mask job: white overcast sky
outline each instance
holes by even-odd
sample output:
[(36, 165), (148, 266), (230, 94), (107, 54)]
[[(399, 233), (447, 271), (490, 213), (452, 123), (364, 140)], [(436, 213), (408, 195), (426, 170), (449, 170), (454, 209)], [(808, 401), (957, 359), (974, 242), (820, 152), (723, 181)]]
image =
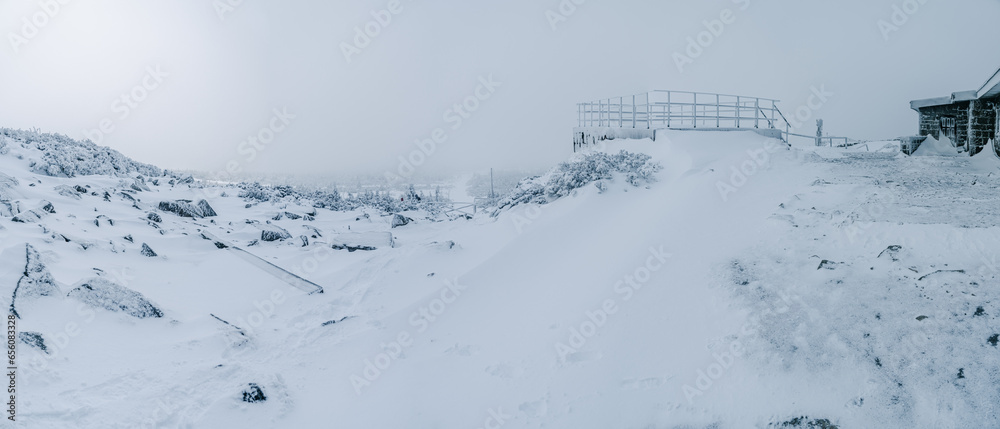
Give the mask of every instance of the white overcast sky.
[[(398, 158), (414, 151), (413, 140), (429, 138), (436, 128), (446, 129), (448, 139), (421, 168), (428, 171), (547, 166), (564, 159), (571, 150), (571, 128), (576, 125), (576, 102), (655, 89), (670, 89), (730, 93), (780, 99), (786, 115), (805, 103), (812, 87), (823, 87), (835, 95), (817, 111), (830, 134), (862, 139), (892, 137), (916, 133), (916, 114), (907, 106), (910, 99), (934, 97), (979, 87), (1000, 65), (993, 43), (1000, 38), (1000, 3), (995, 0), (926, 0), (886, 41), (877, 22), (891, 22), (896, 0), (740, 0), (677, 1), (659, 0), (587, 0), (553, 30), (545, 12), (558, 9), (561, 0), (401, 0), (403, 10), (348, 64), (339, 44), (353, 40), (355, 28), (371, 21), (370, 11), (387, 8), (388, 0), (339, 1), (245, 0), (221, 20), (211, 0), (69, 0), (16, 52), (10, 41), (47, 1), (9, 0), (0, 3), (0, 126), (40, 129), (79, 138), (109, 117), (116, 129), (101, 142), (141, 161), (178, 169), (221, 170), (233, 159), (249, 170), (288, 173), (379, 173), (397, 168)], [(731, 9), (737, 19), (681, 73), (671, 57), (704, 29), (703, 21), (717, 19), (724, 9)], [(274, 108), (285, 108), (297, 116), (252, 162), (237, 150), (239, 143), (268, 125)], [(446, 110), (474, 92), (481, 76), (503, 83), (457, 131), (442, 117)], [(158, 67), (170, 75), (123, 119), (112, 102), (143, 82), (148, 67)]]

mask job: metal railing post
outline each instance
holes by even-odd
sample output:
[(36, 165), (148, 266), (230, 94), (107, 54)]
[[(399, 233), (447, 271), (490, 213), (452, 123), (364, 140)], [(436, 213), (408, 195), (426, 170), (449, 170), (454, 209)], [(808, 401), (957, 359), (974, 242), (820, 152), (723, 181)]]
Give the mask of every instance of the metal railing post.
[(634, 94), (632, 97), (632, 128), (635, 129), (636, 127), (636, 97)]
[(599, 100), (598, 115), (598, 125), (599, 127), (603, 127), (603, 112), (604, 114), (603, 100)]
[(693, 93), (693, 128), (697, 128), (697, 123), (698, 117), (697, 113), (698, 107), (697, 93)]
[(741, 127), (741, 97), (737, 95), (736, 100), (737, 98), (736, 105), (736, 112), (735, 116), (736, 118), (736, 127), (739, 128)]
[(650, 92), (646, 92), (646, 117), (647, 129), (651, 129), (652, 123), (652, 116), (650, 98)]
[(666, 128), (670, 128), (670, 124), (672, 111), (672, 92), (668, 90), (667, 95), (667, 103), (665, 107), (665, 120)]
[(721, 109), (720, 101), (720, 97), (717, 93), (716, 96), (716, 110), (717, 128), (721, 128), (721, 116), (720, 107)]
[(620, 97), (619, 100), (619, 105), (618, 103), (619, 111), (619, 128), (623, 128), (623, 97)]
[(759, 106), (759, 98), (755, 98), (755, 128), (759, 128), (759, 120), (760, 114), (759, 116), (760, 111)]

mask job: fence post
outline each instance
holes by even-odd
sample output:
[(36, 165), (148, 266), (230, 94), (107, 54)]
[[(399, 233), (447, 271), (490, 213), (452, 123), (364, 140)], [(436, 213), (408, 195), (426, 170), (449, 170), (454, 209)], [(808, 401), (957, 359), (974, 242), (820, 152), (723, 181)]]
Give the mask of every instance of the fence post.
[(619, 111), (619, 128), (623, 128), (623, 97), (619, 97), (619, 105), (618, 103)]
[(672, 92), (668, 90), (667, 95), (668, 100), (664, 110), (665, 110), (665, 116), (666, 116), (665, 120), (666, 128), (670, 129), (670, 125), (672, 110)]

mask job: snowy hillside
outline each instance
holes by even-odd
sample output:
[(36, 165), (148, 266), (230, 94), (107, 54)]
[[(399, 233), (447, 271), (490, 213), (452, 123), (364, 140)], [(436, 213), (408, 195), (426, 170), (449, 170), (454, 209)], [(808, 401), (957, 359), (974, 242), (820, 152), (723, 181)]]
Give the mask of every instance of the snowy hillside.
[(751, 133), (668, 132), (653, 140), (614, 141), (518, 184), (495, 209), (469, 216), (447, 215), (415, 196), (307, 194), (257, 185), (213, 187), (132, 161), (113, 151), (48, 135), (1, 130), (0, 137), (0, 268), (5, 304), (18, 313), (19, 419), (23, 427), (668, 428), (947, 428), (1000, 426), (1000, 345), (1000, 272), (1000, 208), (994, 195), (1000, 185), (1000, 161), (991, 155), (903, 157), (891, 143), (844, 149), (795, 147)]

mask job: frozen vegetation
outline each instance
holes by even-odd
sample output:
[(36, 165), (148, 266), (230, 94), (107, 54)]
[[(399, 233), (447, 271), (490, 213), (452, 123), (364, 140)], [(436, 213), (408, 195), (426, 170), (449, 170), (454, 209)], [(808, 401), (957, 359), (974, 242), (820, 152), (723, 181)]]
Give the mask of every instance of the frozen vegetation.
[(530, 203), (545, 204), (556, 199), (569, 195), (574, 190), (593, 184), (602, 191), (607, 188), (607, 183), (618, 178), (633, 186), (642, 186), (655, 181), (655, 175), (662, 167), (659, 163), (652, 161), (650, 156), (642, 153), (631, 153), (623, 150), (616, 154), (597, 152), (583, 154), (568, 162), (563, 163), (543, 175), (521, 180), (508, 195), (499, 202), (499, 211), (519, 204)]
[(72, 177), (90, 175), (110, 175), (114, 176), (139, 174), (147, 176), (161, 176), (165, 172), (157, 167), (136, 162), (126, 157), (117, 151), (106, 147), (98, 146), (89, 141), (78, 141), (60, 134), (52, 134), (4, 128), (0, 128), (0, 152), (9, 151), (11, 147), (18, 146), (22, 148), (37, 150), (42, 155), (30, 163), (31, 170), (37, 173), (57, 177)]

